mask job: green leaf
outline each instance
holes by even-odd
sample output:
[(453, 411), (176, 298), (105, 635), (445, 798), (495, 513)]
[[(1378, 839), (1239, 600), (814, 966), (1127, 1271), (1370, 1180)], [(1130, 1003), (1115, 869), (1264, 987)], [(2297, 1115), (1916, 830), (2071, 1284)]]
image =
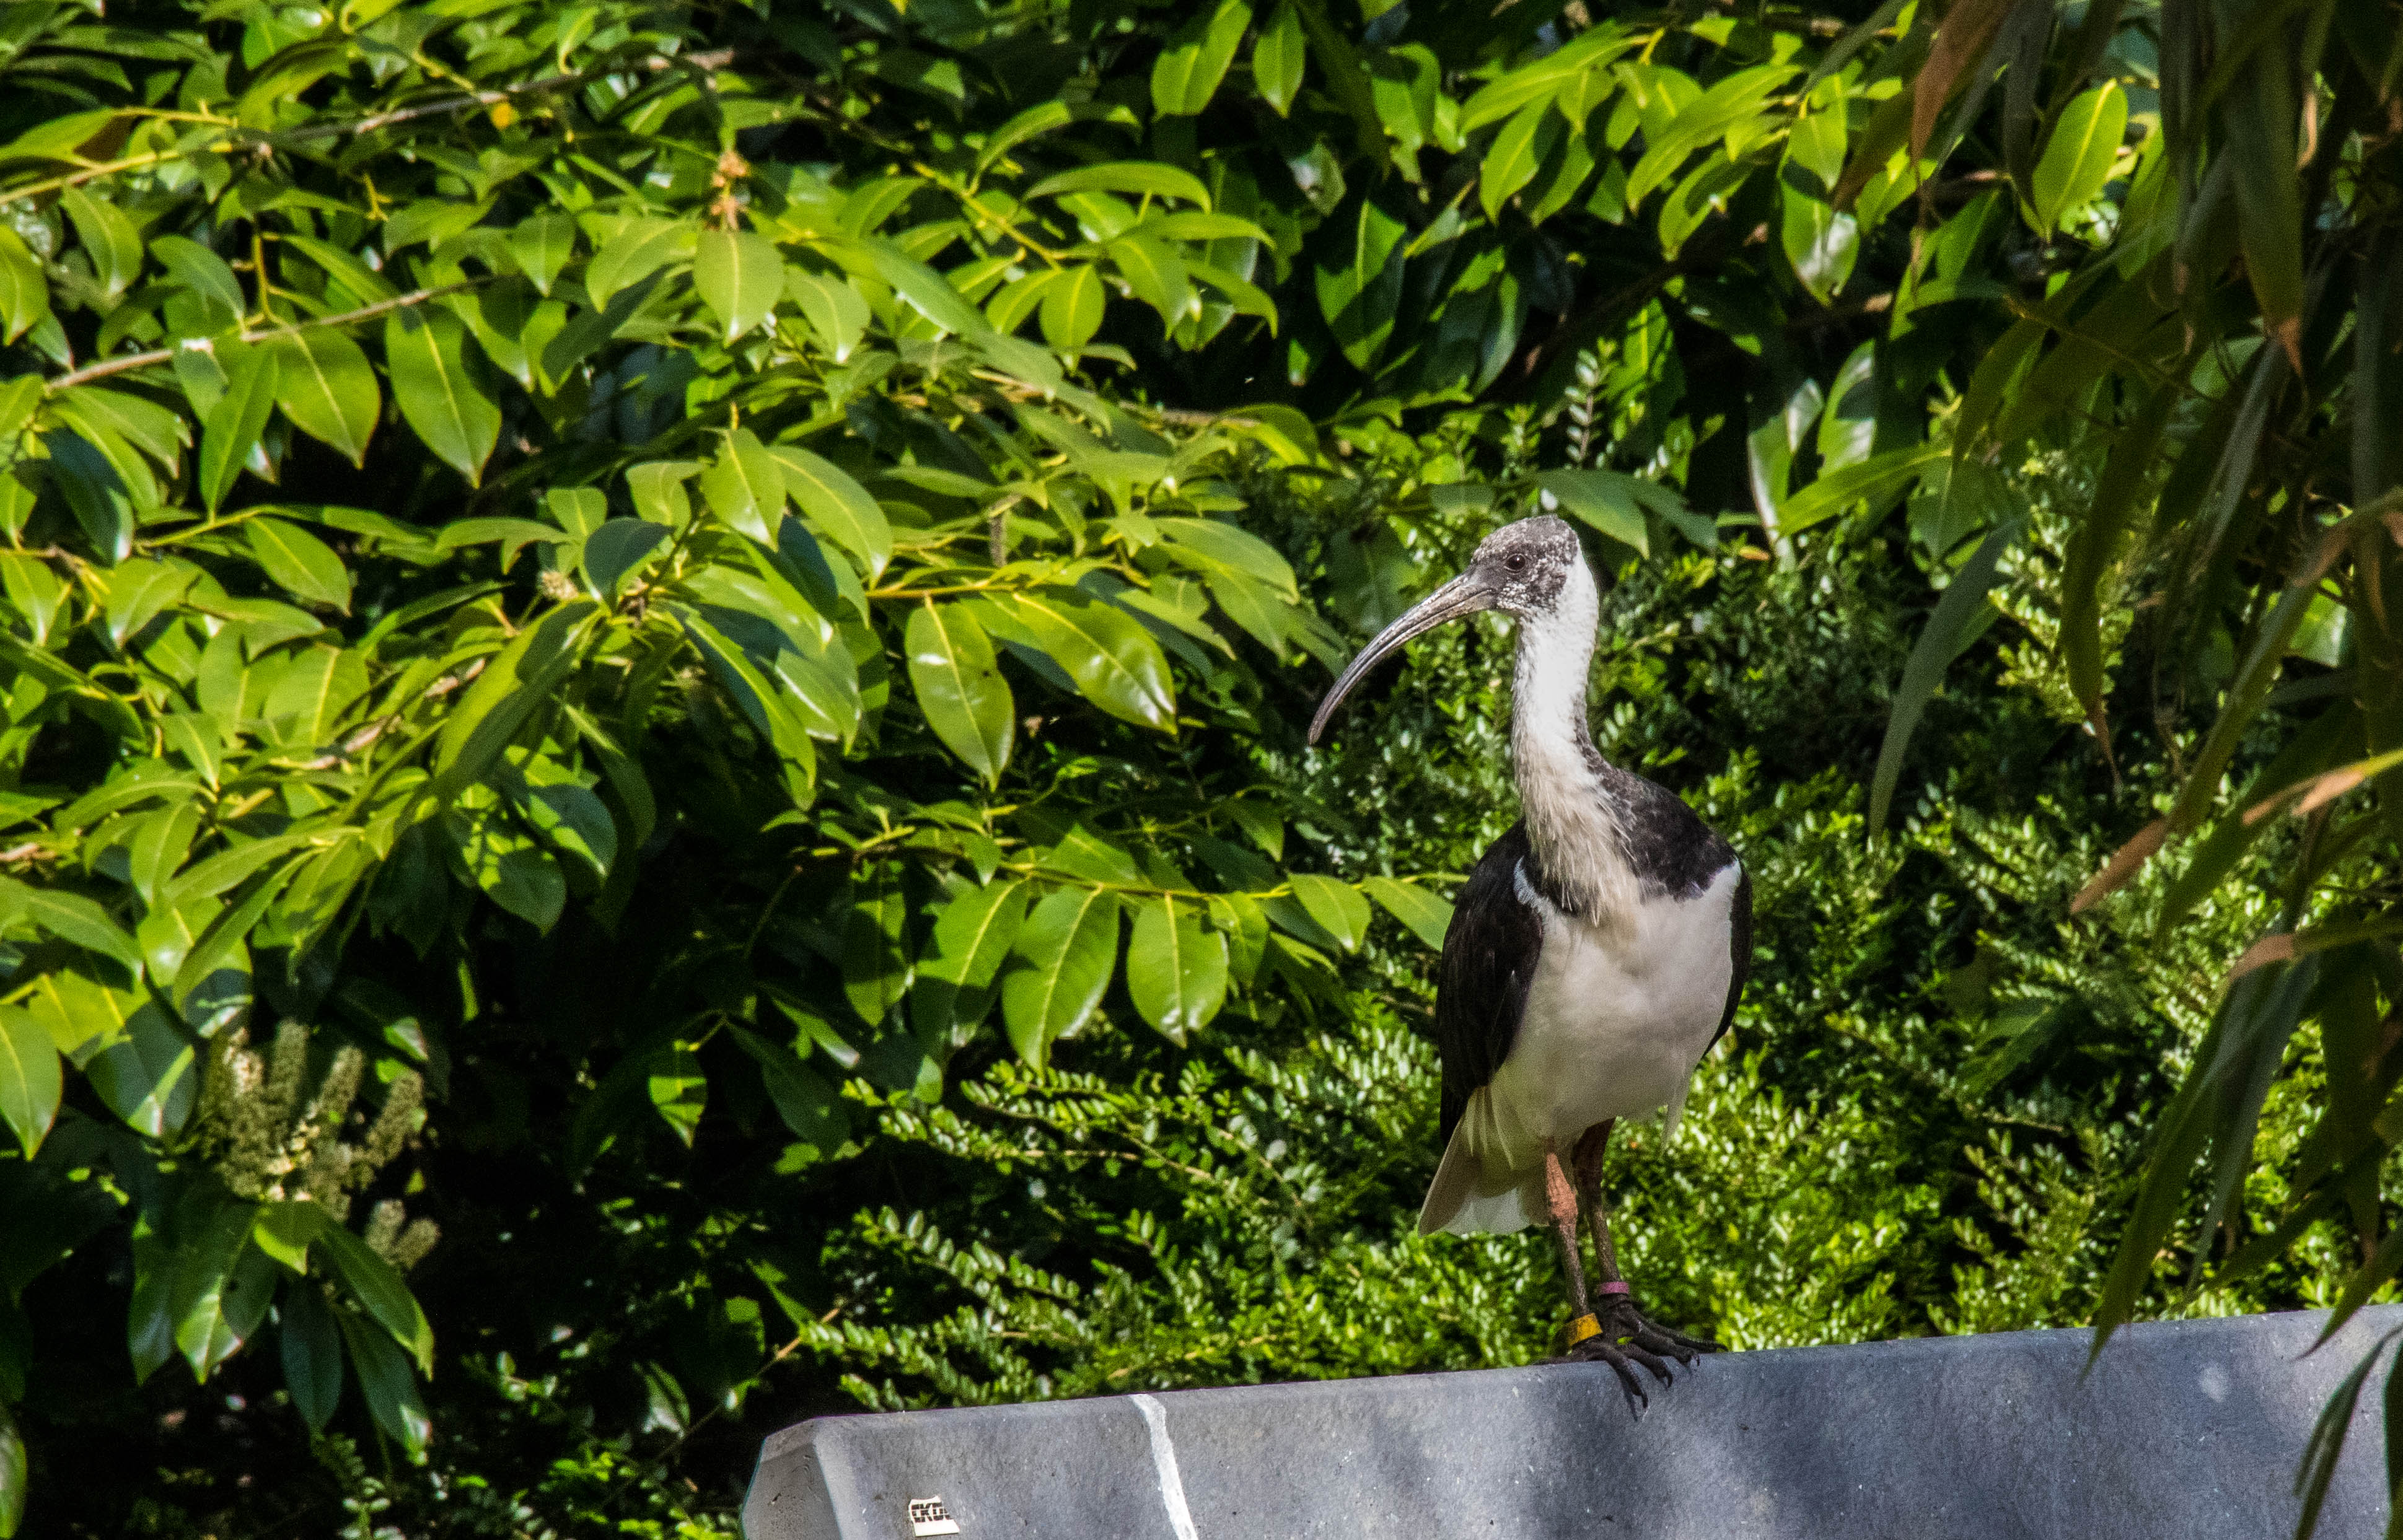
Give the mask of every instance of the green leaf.
[(977, 1017), (991, 1003), (987, 992), (1007, 958), (1023, 924), (1027, 908), (1027, 884), (1021, 880), (1007, 880), (979, 887), (965, 884), (938, 913), (926, 949), (918, 961), (918, 979), (911, 994), (912, 1014), (924, 1035), (930, 1026), (944, 1031), (968, 1016), (958, 1007), (963, 997), (977, 997)]
[(315, 327), (276, 335), (260, 344), (276, 358), (276, 401), (293, 424), (363, 467), (367, 447), (382, 410), (382, 393), (372, 366), (357, 344), (334, 328)]
[(2281, 345), (2293, 368), (2301, 369), (2301, 316), (2305, 282), (2302, 245), (2305, 219), (2295, 135), (2299, 118), (2287, 50), (2282, 42), (2269, 45), (2221, 101), (2227, 158), (2232, 169), (2233, 202), (2244, 270), (2259, 306), (2264, 330)]
[(1373, 898), (1429, 948), (1441, 951), (1452, 917), (1454, 905), (1424, 888), (1381, 876), (1369, 876), (1363, 884)]
[(2099, 731), (2104, 731), (2104, 658), (2101, 632), (2102, 590), (2109, 564), (2116, 560), (2137, 513), (2169, 416), (2179, 397), (2178, 390), (2165, 386), (2157, 389), (2114, 439), (2086, 515), (2073, 525), (2062, 568), (2060, 647), (2072, 690)]
[(1111, 893), (1096, 888), (1074, 887), (1054, 892), (1035, 906), (1012, 946), (1015, 964), (1003, 979), (1004, 1018), (1011, 1044), (1021, 1059), (1037, 1069), (1047, 1064), (1050, 1044), (1082, 1027), (1099, 1004), (1116, 966), (1119, 937), (1118, 900)]
[(12, 454), (43, 401), (45, 394), (41, 376), (26, 373), (0, 382), (0, 448)]
[(782, 516), (789, 487), (781, 461), (747, 428), (738, 427), (730, 433), (717, 460), (701, 475), (701, 491), (710, 508), (725, 524), (766, 547), (774, 547), (773, 525)]
[(1459, 130), (1463, 134), (1517, 113), (1539, 99), (1548, 102), (1565, 87), (1590, 72), (1600, 71), (1637, 41), (1617, 21), (1606, 21), (1581, 34), (1572, 41), (1536, 62), (1505, 75), (1479, 90), (1460, 108)]
[(882, 574), (893, 552), (892, 529), (880, 506), (854, 479), (830, 462), (798, 445), (780, 444), (770, 447), (770, 454), (785, 469), (785, 489), (807, 520), (860, 560), (871, 582)]
[(323, 830), (307, 829), (235, 843), (186, 869), (169, 883), (161, 896), (164, 903), (178, 906), (226, 893), (242, 884), (266, 867), (324, 838)]
[(1165, 896), (1144, 903), (1136, 912), (1127, 965), (1128, 989), (1133, 1004), (1147, 1022), (1179, 1046), (1210, 1023), (1224, 1004), (1229, 973), (1226, 937), (1202, 923), (1205, 909), (1200, 901)]
[(1987, 595), (1997, 577), (2000, 557), (2017, 538), (2024, 523), (2015, 520), (1991, 532), (1965, 563), (1954, 574), (1908, 659), (1895, 700), (1872, 783), (1868, 825), (1872, 837), (1882, 832), (1910, 737), (1941, 680), (1947, 665), (1958, 655), (1964, 631), (1983, 611)]
[(965, 337), (976, 337), (989, 330), (981, 313), (933, 269), (909, 257), (888, 241), (865, 241), (853, 249), (865, 259), (873, 275), (939, 330)]
[(1104, 318), (1106, 302), (1106, 279), (1098, 265), (1087, 264), (1063, 269), (1049, 276), (1041, 294), (1040, 325), (1046, 342), (1063, 353), (1079, 352), (1097, 333)]
[(785, 269), (785, 290), (838, 364), (847, 363), (862, 338), (872, 315), (866, 302), (850, 284), (839, 276), (821, 275), (796, 266)]
[(82, 187), (70, 187), (60, 193), (60, 201), (104, 293), (112, 298), (127, 290), (138, 279), (143, 263), (143, 243), (139, 230), (123, 211), (89, 194)]
[(1104, 247), (1120, 277), (1134, 297), (1157, 311), (1165, 326), (1174, 326), (1196, 303), (1186, 264), (1160, 242), (1136, 237), (1112, 241)]
[(1032, 631), (1046, 653), (1060, 666), (1085, 698), (1110, 714), (1136, 725), (1171, 732), (1175, 728), (1175, 704), (1167, 664), (1151, 634), (1122, 610), (1096, 603), (1079, 590), (1047, 588), (1010, 595), (1000, 601), (1008, 615)]
[(760, 1065), (762, 1080), (781, 1119), (796, 1137), (816, 1146), (822, 1153), (833, 1154), (849, 1132), (840, 1093), (832, 1084), (803, 1063), (792, 1050), (741, 1027), (733, 1027), (734, 1039)]
[(630, 467), (624, 475), (636, 510), (642, 519), (679, 530), (690, 520), (690, 503), (683, 486), (697, 467), (692, 462), (652, 462)]
[(246, 300), (234, 273), (222, 257), (206, 246), (182, 236), (165, 235), (151, 240), (148, 252), (166, 268), (173, 280), (186, 288), (188, 298), (201, 306), (202, 328), (212, 334), (238, 326), (246, 309)]
[(552, 850), (581, 861), (599, 878), (605, 878), (618, 856), (617, 825), (601, 798), (559, 762), (530, 755), (519, 763), (496, 767), (495, 779), (521, 815)]
[(510, 254), (539, 293), (548, 297), (558, 277), (573, 257), (576, 228), (573, 216), (562, 210), (549, 209), (535, 214), (510, 232), (507, 243)]
[(82, 895), (52, 888), (35, 887), (11, 878), (0, 875), (0, 928), (19, 923), (32, 923), (58, 938), (116, 961), (135, 976), (141, 970), (141, 956), (133, 942), (100, 905)]
[(1648, 532), (1643, 509), (1647, 506), (1681, 506), (1683, 502), (1666, 490), (1621, 473), (1593, 470), (1559, 470), (1537, 474), (1534, 482), (1581, 520), (1640, 553), (1648, 555)]
[(1346, 240), (1313, 270), (1313, 285), (1319, 307), (1348, 360), (1364, 370), (1373, 368), (1388, 341), (1402, 298), (1406, 263), (1406, 226), (1373, 199), (1362, 198)]
[(326, 1252), (336, 1275), (371, 1318), (417, 1361), (422, 1372), (431, 1373), (434, 1339), (431, 1327), (415, 1298), (393, 1266), (350, 1231), (339, 1225), (326, 1225), (315, 1242)]
[(809, 738), (807, 725), (782, 692), (727, 635), (696, 616), (678, 615), (680, 620), (719, 683), (734, 699), (759, 735), (771, 744), (785, 766), (785, 787), (798, 806), (806, 806), (813, 795), (816, 756)]
[(1369, 904), (1354, 888), (1334, 878), (1313, 874), (1301, 874), (1290, 878), (1293, 892), (1312, 919), (1347, 951), (1356, 951), (1366, 937), (1370, 916)]
[(50, 473), (88, 540), (105, 564), (113, 565), (129, 555), (136, 518), (132, 491), (111, 460), (77, 433), (59, 429), (45, 436)]
[(0, 323), (5, 323), (5, 341), (12, 343), (52, 313), (46, 276), (39, 262), (16, 231), (0, 227)]
[(199, 1075), (192, 1041), (158, 1004), (146, 1000), (127, 1018), (123, 1034), (105, 1041), (81, 1066), (99, 1098), (131, 1128), (155, 1140), (180, 1131), (197, 1100)]
[(547, 934), (563, 913), (567, 894), (566, 880), (557, 861), (521, 830), (497, 815), (457, 819), (465, 825), (457, 845), (459, 862), (476, 886), (504, 909)]
[(1299, 592), (1295, 573), (1283, 556), (1266, 541), (1231, 523), (1223, 520), (1165, 516), (1153, 519), (1154, 526), (1175, 546), (1204, 558), (1208, 562), (1266, 584), (1286, 599), (1299, 602)]
[(127, 642), (193, 585), (201, 575), (199, 569), (179, 562), (161, 562), (144, 559), (127, 562), (109, 574), (106, 631), (112, 647), (121, 650)]
[(702, 299), (723, 325), (721, 341), (729, 344), (767, 320), (785, 287), (785, 265), (774, 243), (757, 232), (713, 229), (701, 232), (694, 259), (694, 283)]
[(2116, 81), (2106, 81), (2071, 100), (2058, 118), (2033, 176), (2030, 221), (2040, 234), (2049, 235), (2060, 229), (2068, 215), (2092, 201), (2104, 190), (2125, 133), (2129, 113), (2128, 98)]
[(158, 1230), (159, 1217), (147, 1213), (137, 1213), (131, 1238), (134, 1265), (134, 1285), (128, 1311), (127, 1341), (137, 1384), (142, 1383), (174, 1355), (174, 1323), (170, 1309), (170, 1295), (174, 1278), (174, 1254)]
[(1055, 99), (1042, 102), (1013, 116), (999, 128), (986, 135), (979, 150), (977, 169), (979, 175), (1017, 146), (1041, 134), (1050, 132), (1076, 120), (1076, 113), (1068, 103)]
[(1161, 115), (1194, 115), (1202, 112), (1219, 87), (1253, 15), (1247, 0), (1218, 0), (1213, 11), (1193, 14), (1171, 38), (1155, 62), (1151, 78), (1151, 92), (1155, 110)]
[(586, 266), (584, 281), (592, 308), (602, 310), (622, 289), (641, 281), (666, 264), (688, 255), (694, 249), (695, 232), (681, 221), (642, 218), (630, 221), (618, 233), (602, 244)]
[(1254, 88), (1280, 117), (1288, 116), (1301, 84), (1306, 60), (1306, 37), (1293, 0), (1281, 0), (1256, 39), (1253, 56)]
[(222, 349), (219, 360), (227, 376), (222, 395), (206, 411), (196, 468), (198, 489), (209, 512), (214, 516), (256, 451), (276, 403), (280, 382), (275, 354), (264, 347), (232, 346)]
[(29, 1465), (25, 1442), (6, 1403), (0, 1403), (0, 1540), (17, 1533), (22, 1520), (27, 1499)]
[(1205, 186), (1190, 173), (1157, 162), (1118, 161), (1087, 166), (1049, 176), (1027, 190), (1025, 198), (1054, 197), (1081, 192), (1110, 192), (1178, 200), (1193, 203), (1207, 212), (1215, 205)]
[(604, 595), (615, 598), (627, 577), (645, 564), (669, 538), (670, 531), (665, 525), (638, 519), (619, 519), (606, 521), (587, 539), (583, 550), (583, 569), (596, 590)]
[(351, 595), (350, 574), (340, 557), (326, 544), (297, 525), (271, 517), (248, 520), (243, 526), (243, 537), (254, 558), (271, 579), (304, 603), (323, 604), (347, 613)]
[(871, 1027), (880, 1026), (909, 990), (912, 964), (906, 944), (910, 903), (894, 863), (875, 863), (853, 890), (855, 896), (845, 916), (841, 935), (841, 970), (846, 997), (860, 1020)]
[(646, 1061), (646, 1088), (653, 1107), (685, 1145), (690, 1145), (707, 1101), (707, 1082), (692, 1045), (679, 1041), (655, 1051)]
[(1368, 73), (1344, 28), (1336, 26), (1321, 0), (1293, 0), (1311, 47), (1319, 62), (1328, 92), (1353, 121), (1357, 150), (1373, 160), (1382, 160), (1384, 129), (1378, 117)]
[(1937, 470), (1951, 451), (1938, 441), (1890, 451), (1821, 475), (1777, 510), (1779, 532), (1790, 536), (1837, 516), (1862, 500), (1876, 502), (1896, 494), (1910, 484)]
[(312, 1432), (323, 1432), (338, 1407), (343, 1384), (342, 1346), (333, 1313), (313, 1287), (289, 1289), (280, 1314), (280, 1342), (282, 1365), (293, 1405)]
[(298, 1275), (308, 1273), (307, 1251), (332, 1221), (329, 1212), (312, 1200), (271, 1201), (257, 1207), (251, 1239), (265, 1254)]
[[(246, 1252), (256, 1212), (255, 1204), (232, 1200), (214, 1209), (194, 1234), (186, 1235), (174, 1263), (169, 1305), (176, 1346), (191, 1367), (197, 1382), (204, 1382), (210, 1371), (241, 1346), (244, 1334), (234, 1329), (238, 1317), (250, 1315), (239, 1300), (238, 1266)], [(253, 1322), (265, 1313), (263, 1300)]]
[(1509, 119), (1488, 148), (1479, 171), (1479, 198), (1489, 220), (1498, 221), (1503, 207), (1512, 196), (1533, 180), (1568, 126), (1547, 97), (1527, 106)]
[(426, 793), (438, 802), (447, 803), (467, 785), (480, 780), (537, 707), (548, 704), (557, 684), (578, 662), (582, 626), (595, 610), (588, 602), (563, 605), (523, 631), (488, 665), (448, 717), (436, 745), (435, 777)]
[(905, 648), (911, 688), (930, 728), (946, 747), (991, 784), (995, 785), (1010, 756), (1016, 718), (1013, 697), (998, 668), (991, 644), (970, 612), (963, 606), (927, 602), (912, 612), (906, 627)]
[(384, 345), (394, 395), (404, 419), (437, 457), (459, 471), (472, 488), (480, 485), (480, 475), (497, 442), (502, 417), (479, 354), (466, 346), (465, 329), (455, 316), (443, 309), (424, 308), (390, 312), (385, 322)]
[(138, 819), (136, 835), (128, 846), (128, 880), (147, 909), (157, 907), (166, 881), (184, 863), (200, 825), (201, 811), (196, 801), (186, 801)]
[(58, 1050), (46, 1031), (28, 1012), (12, 1006), (0, 1005), (0, 1117), (15, 1133), (27, 1160), (36, 1153), (56, 1114), (63, 1087)]
[(424, 1451), (431, 1436), (431, 1422), (409, 1368), (409, 1363), (393, 1342), (344, 1310), (331, 1312), (349, 1346), (351, 1359), (359, 1375), (362, 1391), (377, 1424), (413, 1456)]
[(326, 298), (344, 307), (396, 298), (400, 293), (388, 277), (369, 266), (356, 255), (338, 245), (296, 231), (281, 237), (285, 247), (301, 252), (321, 267), (331, 281)]
[(1782, 246), (1796, 274), (1807, 291), (1823, 305), (1831, 304), (1849, 279), (1859, 253), (1858, 222), (1853, 213), (1837, 211), (1829, 202), (1783, 185), (1779, 190)]
[(322, 645), (306, 649), (294, 658), (266, 697), (262, 715), (274, 728), (279, 742), (308, 746), (326, 742), (349, 705), (367, 690), (368, 682), (365, 661), (358, 652)]

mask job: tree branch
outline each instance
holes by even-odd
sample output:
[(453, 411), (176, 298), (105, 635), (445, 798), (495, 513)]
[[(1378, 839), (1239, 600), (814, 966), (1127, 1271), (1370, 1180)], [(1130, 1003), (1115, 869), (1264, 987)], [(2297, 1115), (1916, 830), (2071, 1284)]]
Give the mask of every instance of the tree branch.
[[(239, 340), (248, 343), (312, 328), (342, 326), (375, 317), (395, 310), (412, 307), (444, 296), (480, 285), (486, 280), (473, 279), (438, 288), (419, 290), (381, 300), (354, 311), (285, 326), (256, 328), (241, 333)], [(46, 382), (46, 392), (54, 393), (101, 378), (172, 361), (175, 349), (154, 350), (104, 360)]]
[(731, 62), (735, 50), (727, 49), (691, 55), (654, 55), (636, 65), (613, 64), (548, 76), (513, 86), (463, 93), (434, 102), (348, 121), (311, 125), (272, 133), (237, 133), (215, 143), (183, 146), (92, 165), (0, 192), (0, 207), (110, 175), (202, 154), (232, 154), (269, 149), (348, 134), (363, 134), (415, 119), (502, 104), (516, 97), (575, 86), (640, 66), (657, 74), (678, 62), (712, 72)]

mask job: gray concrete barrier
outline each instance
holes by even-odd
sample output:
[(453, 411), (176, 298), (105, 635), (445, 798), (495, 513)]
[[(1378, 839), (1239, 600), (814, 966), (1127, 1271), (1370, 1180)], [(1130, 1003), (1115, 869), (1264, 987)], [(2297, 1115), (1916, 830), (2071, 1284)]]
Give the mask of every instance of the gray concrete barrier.
[[(2305, 1357), (2324, 1317), (2308, 1313), (2140, 1325), (2119, 1333), (2083, 1380), (2090, 1333), (2062, 1330), (1727, 1354), (1706, 1360), (1637, 1412), (1604, 1366), (1579, 1365), (1194, 1391), (995, 1408), (815, 1419), (768, 1437), (744, 1509), (748, 1540), (906, 1540), (955, 1533), (965, 1540), (1533, 1540), (1612, 1536), (1633, 1540), (2052, 1540), (2291, 1535), (2297, 1462), (2323, 1403), (2375, 1336), (2403, 1323), (2403, 1305), (2367, 1311), (2327, 1348)], [(2319, 1533), (2330, 1540), (2383, 1533), (2383, 1449), (2376, 1388), (2365, 1397)]]

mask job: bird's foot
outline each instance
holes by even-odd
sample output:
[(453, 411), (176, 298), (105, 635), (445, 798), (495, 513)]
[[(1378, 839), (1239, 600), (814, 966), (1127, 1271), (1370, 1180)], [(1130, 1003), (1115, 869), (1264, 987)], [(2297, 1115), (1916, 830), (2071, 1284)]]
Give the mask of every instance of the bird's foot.
[(1619, 1293), (1604, 1301), (1598, 1311), (1577, 1318), (1569, 1325), (1572, 1340), (1565, 1358), (1573, 1362), (1604, 1362), (1615, 1370), (1630, 1396), (1640, 1403), (1648, 1404), (1648, 1394), (1633, 1370), (1640, 1366), (1661, 1386), (1673, 1380), (1669, 1359), (1690, 1366), (1701, 1353), (1722, 1351), (1722, 1344), (1707, 1339), (1692, 1337), (1651, 1321), (1639, 1311), (1627, 1293)]

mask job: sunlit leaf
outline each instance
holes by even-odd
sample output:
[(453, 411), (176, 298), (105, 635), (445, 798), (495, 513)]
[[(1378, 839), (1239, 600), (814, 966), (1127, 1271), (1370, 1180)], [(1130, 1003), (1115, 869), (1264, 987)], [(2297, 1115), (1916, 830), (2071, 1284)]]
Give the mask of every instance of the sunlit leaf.
[(1081, 1027), (1096, 1008), (1115, 969), (1119, 939), (1119, 901), (1114, 895), (1097, 888), (1072, 887), (1059, 890), (1034, 906), (1012, 948), (1016, 963), (1003, 978), (1003, 1009), (1009, 1038), (1020, 1057), (1038, 1068), (1047, 1062), (1051, 1043)]
[(2043, 234), (2055, 231), (2069, 214), (2092, 201), (2104, 188), (2125, 132), (2129, 112), (2128, 98), (2116, 82), (2106, 81), (2072, 100), (2060, 115), (2035, 171), (2031, 191), (2032, 224)]
[(314, 327), (280, 334), (260, 345), (272, 351), (276, 365), (275, 382), (277, 403), (294, 425), (334, 449), (355, 465), (364, 464), (368, 445), (381, 413), (382, 396), (374, 369), (360, 348), (339, 329)]
[(450, 312), (428, 308), (415, 312), (395, 312), (386, 319), (384, 345), (394, 395), (403, 416), (428, 449), (476, 486), (498, 439), (502, 418), (479, 354), (468, 345), (464, 326)]
[(1155, 111), (1164, 115), (1200, 114), (1216, 91), (1251, 21), (1252, 11), (1248, 0), (1216, 0), (1211, 10), (1195, 12), (1170, 40), (1155, 62), (1151, 77), (1151, 93)]
[(768, 317), (785, 287), (785, 267), (774, 243), (755, 232), (716, 229), (701, 232), (694, 258), (693, 278), (696, 288), (722, 325), (721, 340), (729, 343), (755, 328)]
[(1202, 902), (1165, 896), (1138, 905), (1128, 955), (1127, 977), (1130, 997), (1146, 1021), (1173, 1041), (1182, 1044), (1207, 1025), (1224, 1003), (1229, 978), (1226, 937), (1203, 925)]
[(30, 1014), (13, 1006), (0, 1006), (0, 1118), (8, 1125), (28, 1159), (37, 1152), (57, 1111), (63, 1088), (59, 1053), (49, 1034)]
[(911, 612), (906, 630), (908, 669), (914, 695), (930, 727), (946, 746), (991, 784), (996, 784), (1009, 758), (1015, 728), (1015, 707), (1007, 684), (1000, 674), (991, 645), (970, 611), (960, 605), (926, 603)]

